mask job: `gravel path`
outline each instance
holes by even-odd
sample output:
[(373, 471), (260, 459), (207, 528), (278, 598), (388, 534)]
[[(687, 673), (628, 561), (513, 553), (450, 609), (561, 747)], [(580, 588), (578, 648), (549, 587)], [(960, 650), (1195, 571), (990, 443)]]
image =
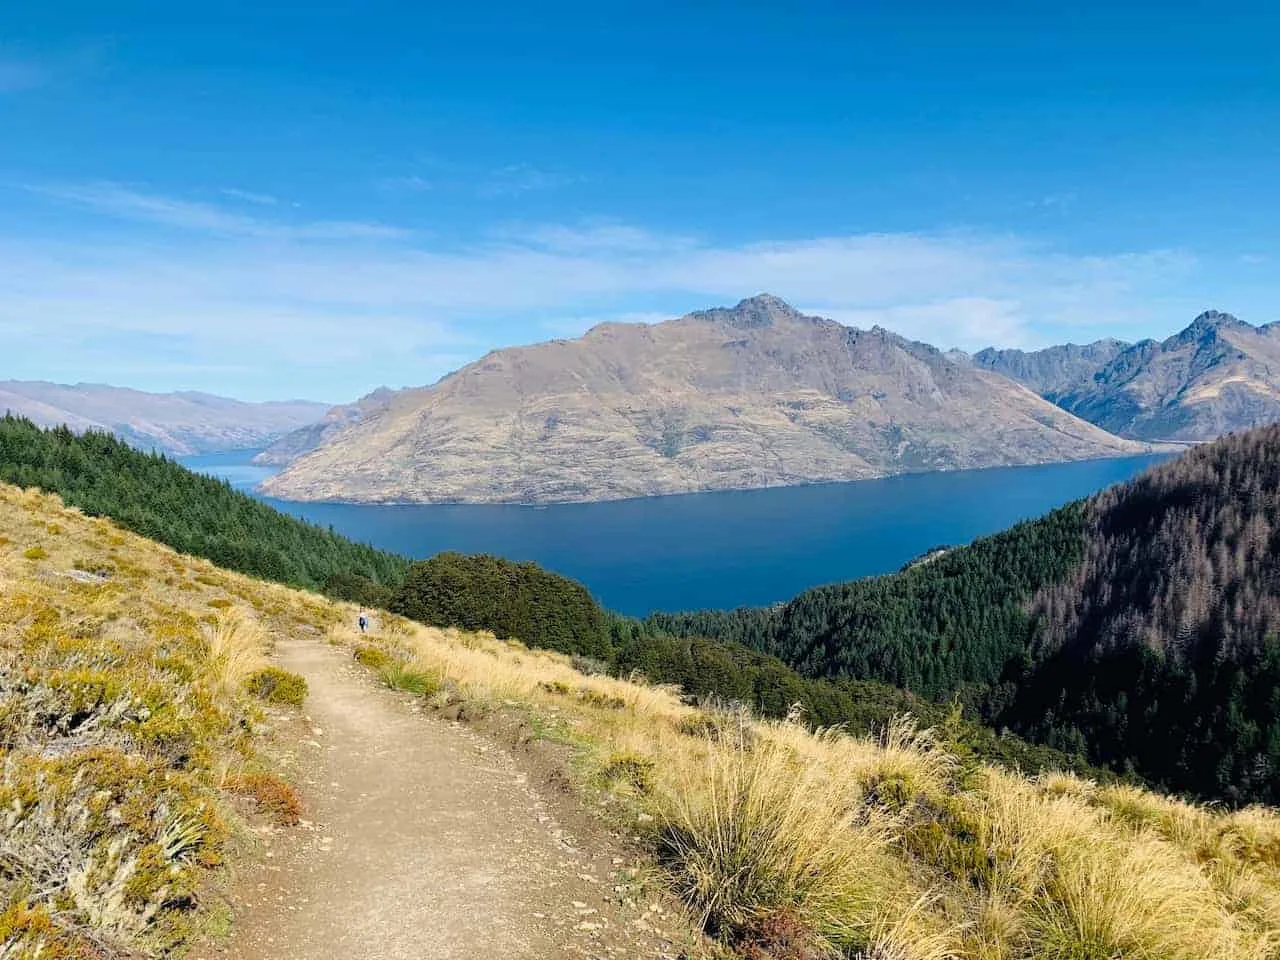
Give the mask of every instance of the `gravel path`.
[(657, 907), (620, 905), (620, 860), (581, 850), (508, 752), (467, 728), (428, 716), (408, 698), (377, 686), (343, 651), (316, 640), (292, 639), (278, 645), (281, 665), (305, 676), (309, 685), (304, 733), (294, 758), (307, 804), (303, 828), (269, 837), (264, 866), (243, 880), (232, 904), (236, 923), (227, 942), (195, 949), (193, 958), (394, 960), (460, 958), (659, 957), (676, 955), (660, 928), (665, 919)]

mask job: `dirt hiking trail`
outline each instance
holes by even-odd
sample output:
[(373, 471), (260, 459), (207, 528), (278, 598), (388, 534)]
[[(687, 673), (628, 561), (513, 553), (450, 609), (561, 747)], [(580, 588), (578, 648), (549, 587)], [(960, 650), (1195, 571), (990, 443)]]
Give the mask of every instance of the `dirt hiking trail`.
[(505, 749), (467, 728), (428, 716), (408, 698), (381, 687), (345, 651), (318, 640), (293, 638), (278, 644), (279, 663), (307, 678), (306, 724), (292, 760), (306, 806), (303, 826), (268, 835), (264, 864), (245, 873), (233, 898), (234, 926), (227, 941), (196, 946), (191, 957), (243, 960), (415, 960), (588, 957), (678, 957), (663, 927), (670, 918), (651, 897), (624, 907), (627, 891), (618, 850), (585, 850), (559, 823), (554, 810)]

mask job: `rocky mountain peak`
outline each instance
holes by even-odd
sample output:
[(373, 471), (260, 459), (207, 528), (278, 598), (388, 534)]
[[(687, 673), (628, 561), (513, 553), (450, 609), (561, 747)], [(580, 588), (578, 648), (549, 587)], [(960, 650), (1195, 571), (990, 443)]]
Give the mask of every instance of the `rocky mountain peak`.
[(1231, 314), (1215, 310), (1208, 310), (1197, 316), (1193, 322), (1175, 338), (1180, 342), (1188, 342), (1214, 333), (1223, 328), (1246, 328), (1250, 326)]
[(754, 329), (768, 327), (779, 321), (795, 320), (804, 317), (801, 313), (789, 304), (772, 294), (762, 293), (755, 296), (744, 299), (732, 308), (721, 307), (697, 312), (690, 315), (699, 320), (721, 322), (740, 329)]

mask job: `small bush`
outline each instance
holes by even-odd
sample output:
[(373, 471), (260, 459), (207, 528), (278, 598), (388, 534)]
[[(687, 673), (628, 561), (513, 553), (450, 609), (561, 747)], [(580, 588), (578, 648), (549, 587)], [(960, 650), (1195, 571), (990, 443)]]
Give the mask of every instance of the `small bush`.
[(544, 681), (539, 682), (538, 687), (546, 692), (561, 696), (568, 696), (572, 689), (566, 684), (560, 681)]
[(225, 787), (232, 792), (251, 798), (259, 811), (279, 826), (293, 826), (298, 824), (301, 818), (302, 804), (295, 790), (281, 779), (271, 774), (239, 774), (228, 779)]
[(610, 652), (609, 632), (603, 611), (582, 584), (528, 563), (517, 563), (490, 555), (470, 556), (448, 551), (412, 565), (403, 584), (396, 589), (389, 605), (390, 611), (432, 626), (491, 631), (501, 640), (519, 638), (528, 646), (593, 657), (607, 657)]
[(612, 755), (602, 771), (604, 777), (610, 782), (621, 782), (629, 784), (642, 794), (648, 792), (652, 786), (652, 776), (655, 765), (654, 760), (631, 753), (618, 753)]
[(60, 928), (53, 920), (44, 906), (19, 901), (9, 905), (0, 915), (0, 957), (32, 957), (41, 960), (78, 960), (95, 956), (96, 952), (76, 935)]
[(618, 710), (626, 707), (626, 701), (620, 697), (599, 692), (583, 686), (578, 692), (578, 698), (586, 705), (603, 709)]
[(244, 683), (251, 694), (267, 702), (300, 706), (304, 701), (307, 694), (307, 684), (304, 678), (289, 671), (276, 667), (266, 667), (251, 674)]
[(22, 553), (25, 559), (34, 561), (46, 559), (49, 553), (42, 547), (36, 546), (27, 549)]
[(208, 606), (216, 609), (226, 609), (232, 607), (232, 602), (225, 598), (212, 598), (207, 603)]
[(574, 655), (571, 659), (571, 663), (574, 669), (587, 676), (608, 675), (608, 665), (602, 660), (592, 657), (581, 655)]
[(384, 586), (365, 576), (343, 571), (332, 573), (324, 582), (321, 589), (324, 594), (332, 599), (351, 602), (367, 607), (384, 608), (390, 603), (393, 592), (391, 588)]
[(355, 647), (353, 655), (355, 660), (365, 666), (375, 670), (379, 670), (388, 665), (391, 661), (390, 655), (380, 647), (370, 644), (360, 644)]

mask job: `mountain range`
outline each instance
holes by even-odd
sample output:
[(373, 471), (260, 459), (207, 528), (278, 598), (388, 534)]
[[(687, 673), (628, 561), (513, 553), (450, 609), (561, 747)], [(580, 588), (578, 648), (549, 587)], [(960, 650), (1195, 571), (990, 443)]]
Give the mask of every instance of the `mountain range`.
[(94, 429), (113, 433), (135, 446), (177, 456), (260, 448), (295, 429), (320, 419), (327, 412), (324, 404), (301, 400), (278, 402), (250, 403), (198, 392), (152, 393), (106, 385), (85, 383), (69, 385), (38, 381), (10, 381), (0, 381), (0, 413), (8, 412), (25, 417), (42, 426), (66, 425), (78, 432)]
[(987, 349), (972, 356), (975, 365), (1016, 379), (1067, 411), (1120, 436), (1141, 440), (1208, 441), (1228, 432), (1264, 425), (1280, 419), (1280, 323), (1255, 327), (1227, 313), (1206, 311), (1179, 333), (1163, 341), (1145, 340), (1132, 345), (1109, 339), (1082, 346), (1064, 345), (1033, 352)]
[(260, 448), (255, 462), (283, 468), (263, 489), (288, 499), (372, 502), (558, 502), (849, 480), (909, 472), (1072, 460), (1143, 452), (1167, 443), (1199, 442), (1280, 419), (1280, 323), (1255, 327), (1223, 312), (1207, 311), (1174, 337), (1130, 343), (1109, 339), (1029, 351), (989, 348), (976, 353), (944, 352), (877, 327), (863, 331), (801, 312), (765, 293), (731, 307), (700, 311), (658, 324), (601, 324), (580, 338), (498, 350), (428, 386), (395, 391), (385, 387), (336, 408), (306, 401), (250, 403), (194, 392), (158, 394), (96, 384), (0, 381), (0, 407), (44, 424), (106, 430), (141, 448), (181, 455)]
[(288, 499), (378, 502), (550, 502), (599, 500), (722, 489), (740, 489), (867, 478), (899, 473), (1084, 459), (1145, 452), (1147, 445), (1116, 437), (1056, 407), (1009, 378), (970, 364), (956, 364), (940, 351), (877, 327), (863, 331), (798, 311), (775, 297), (761, 294), (732, 307), (702, 311), (657, 324), (602, 323), (580, 338), (498, 350), (429, 386), (379, 397), (367, 414), (334, 431), (262, 486), (265, 492)]
[(252, 462), (259, 465), (276, 466), (287, 464), (325, 444), (345, 428), (388, 406), (395, 392), (384, 386), (353, 402), (329, 408), (322, 417), (289, 432), (272, 443), (255, 456)]

